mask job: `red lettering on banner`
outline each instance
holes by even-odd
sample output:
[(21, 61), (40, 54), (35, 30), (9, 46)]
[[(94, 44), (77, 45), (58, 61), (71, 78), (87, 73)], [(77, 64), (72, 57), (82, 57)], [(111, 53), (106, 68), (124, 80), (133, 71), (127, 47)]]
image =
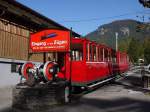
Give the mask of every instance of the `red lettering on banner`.
[(30, 47), (33, 53), (34, 52), (48, 52), (55, 51), (59, 52), (60, 51), (62, 52), (69, 51), (70, 47), (70, 32), (68, 31), (58, 30), (48, 29), (50, 30), (45, 30), (35, 33), (31, 34), (30, 39)]

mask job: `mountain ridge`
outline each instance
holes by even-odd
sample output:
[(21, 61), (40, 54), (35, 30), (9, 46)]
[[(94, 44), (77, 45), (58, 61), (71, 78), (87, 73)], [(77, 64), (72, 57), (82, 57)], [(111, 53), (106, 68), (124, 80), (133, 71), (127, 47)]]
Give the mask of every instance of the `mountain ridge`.
[(150, 37), (150, 27), (147, 26), (147, 24), (139, 21), (130, 19), (125, 19), (127, 20), (120, 20), (114, 21), (110, 23), (99, 26), (97, 29), (87, 34), (85, 37), (91, 40), (96, 41), (99, 43), (102, 43), (113, 48), (115, 48), (115, 39), (116, 35), (115, 35), (117, 31), (118, 35), (119, 41), (121, 41), (125, 39), (130, 37), (135, 38), (138, 40), (144, 40), (144, 38), (149, 37)]

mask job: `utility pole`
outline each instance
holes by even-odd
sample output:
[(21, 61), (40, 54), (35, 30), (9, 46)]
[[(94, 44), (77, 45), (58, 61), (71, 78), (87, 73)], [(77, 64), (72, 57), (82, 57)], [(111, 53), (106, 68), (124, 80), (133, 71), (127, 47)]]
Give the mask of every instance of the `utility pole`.
[(118, 32), (115, 32), (116, 42), (116, 51), (118, 51)]

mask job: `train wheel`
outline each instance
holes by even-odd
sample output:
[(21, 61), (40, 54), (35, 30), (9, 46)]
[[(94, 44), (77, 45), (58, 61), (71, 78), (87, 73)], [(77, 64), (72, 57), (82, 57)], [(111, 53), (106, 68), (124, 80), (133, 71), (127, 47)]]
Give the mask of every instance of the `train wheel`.
[(26, 62), (28, 63), (24, 63), (20, 70), (22, 70), (20, 72), (23, 77), (27, 80), (28, 80), (29, 76), (29, 75), (33, 75), (33, 73), (29, 70), (33, 70), (34, 68), (34, 64), (31, 62)]

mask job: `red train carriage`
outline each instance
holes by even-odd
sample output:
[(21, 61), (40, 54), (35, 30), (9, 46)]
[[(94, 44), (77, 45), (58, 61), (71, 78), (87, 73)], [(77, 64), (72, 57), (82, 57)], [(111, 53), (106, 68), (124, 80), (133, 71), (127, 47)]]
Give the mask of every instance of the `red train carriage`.
[(116, 52), (115, 53), (115, 57), (114, 55), (115, 63), (113, 63), (113, 73), (117, 75), (117, 74), (121, 74), (125, 72), (129, 69), (129, 58), (127, 54), (126, 53), (122, 53), (118, 51)]
[(124, 72), (128, 70), (128, 58), (126, 53), (117, 52), (114, 50), (104, 45), (98, 44), (96, 42), (90, 41), (84, 38), (70, 38), (70, 32), (68, 31), (54, 30), (43, 30), (45, 31), (38, 32), (34, 34), (31, 34), (30, 45), (30, 46), (32, 53), (39, 53), (54, 52), (55, 54), (55, 61), (48, 60), (44, 60), (44, 63), (38, 67), (36, 67), (33, 63), (29, 62), (25, 63), (20, 69), (20, 73), (27, 81), (30, 86), (32, 86), (38, 83), (42, 82), (47, 83), (52, 82), (56, 82), (58, 83), (63, 81), (66, 83), (66, 87), (71, 91), (76, 90), (77, 86), (79, 88), (83, 88), (92, 87), (98, 84), (111, 80), (115, 77), (116, 74), (119, 74)]
[(118, 66), (118, 72), (121, 73), (126, 72), (129, 68), (129, 58), (127, 54), (125, 53), (117, 52)]
[(71, 64), (72, 69), (71, 73), (72, 83), (74, 85), (83, 86), (87, 86), (94, 83), (95, 82), (108, 78), (113, 76), (112, 69), (112, 62), (111, 55), (112, 49), (107, 47), (103, 45), (100, 45), (94, 42), (89, 41), (89, 40), (78, 38), (73, 38), (71, 43), (72, 49), (71, 47), (72, 55), (72, 60)]

